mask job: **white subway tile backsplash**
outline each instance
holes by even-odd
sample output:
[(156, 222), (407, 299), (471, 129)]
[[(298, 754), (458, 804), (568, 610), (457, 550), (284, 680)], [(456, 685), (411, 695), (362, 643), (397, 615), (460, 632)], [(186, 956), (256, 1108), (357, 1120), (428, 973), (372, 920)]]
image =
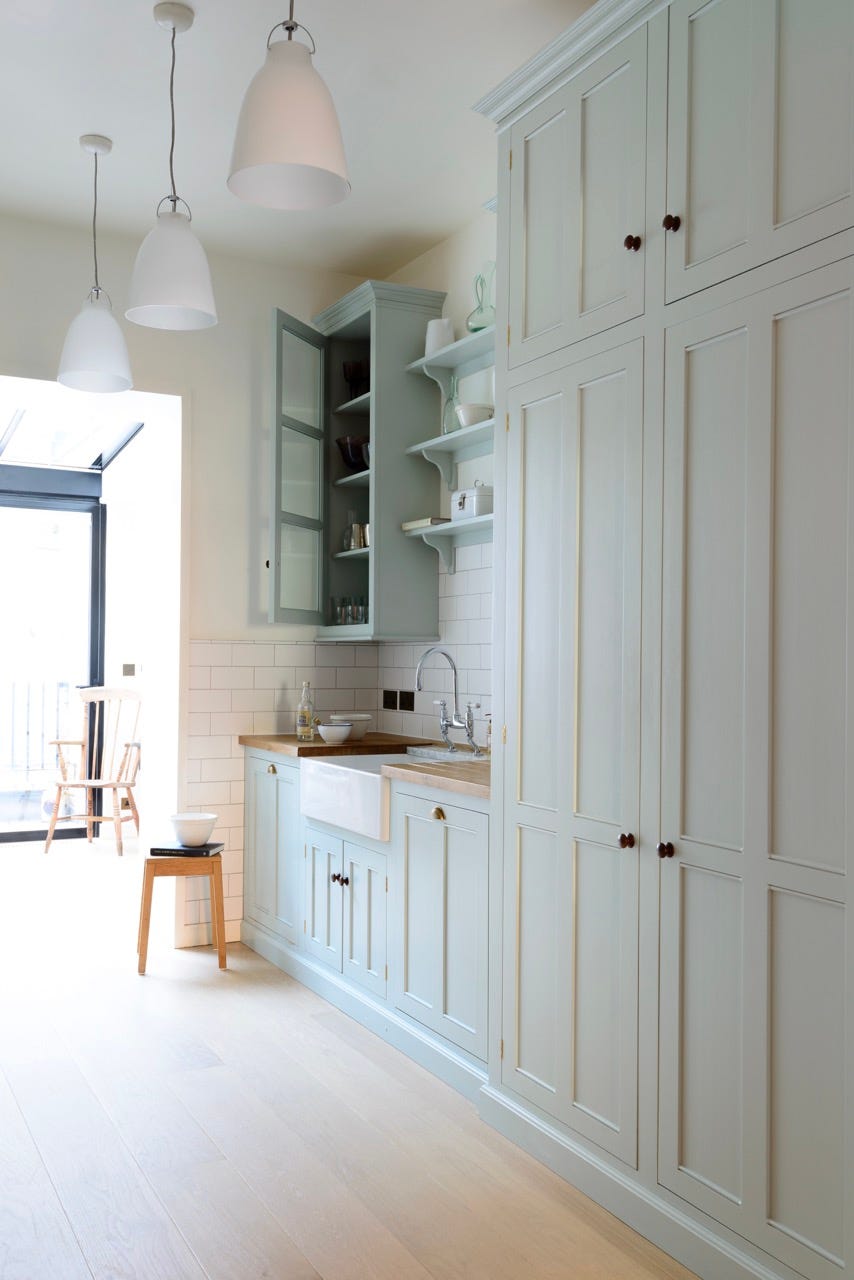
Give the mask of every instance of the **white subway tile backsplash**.
[(194, 689), (190, 691), (188, 698), (188, 707), (190, 713), (202, 712), (227, 711), (231, 709), (231, 694), (229, 690)]
[(275, 646), (271, 643), (235, 643), (233, 646), (231, 666), (262, 666), (274, 663), (275, 659)]
[(200, 775), (200, 780), (204, 782), (242, 780), (244, 775), (243, 762), (237, 758), (217, 759), (200, 761), (201, 766)]
[(188, 686), (190, 690), (210, 689), (211, 685), (211, 667), (206, 665), (204, 666), (191, 666), (189, 672)]
[(275, 666), (268, 666), (256, 667), (254, 671), (254, 689), (275, 689), (293, 685), (294, 677), (292, 667), (281, 667)]
[(232, 712), (273, 710), (275, 706), (276, 694), (273, 689), (238, 689), (232, 691)]
[(191, 760), (231, 756), (231, 737), (227, 735), (219, 735), (206, 738), (188, 738), (187, 745), (187, 758)]
[(210, 688), (215, 689), (249, 689), (253, 687), (253, 671), (251, 667), (211, 667), (210, 672)]
[(378, 646), (374, 645), (360, 645), (355, 648), (356, 667), (371, 667), (375, 668), (378, 666), (379, 656)]
[(293, 642), (295, 643), (275, 644), (275, 650), (274, 663), (277, 667), (303, 665), (315, 665), (315, 644)]
[(334, 644), (335, 645), (317, 645), (316, 650), (315, 665), (320, 668), (338, 668), (355, 666), (355, 655), (354, 646)]
[(211, 717), (211, 734), (248, 734), (253, 732), (253, 718), (251, 710), (241, 712), (213, 713)]
[(187, 721), (187, 731), (190, 736), (209, 736), (210, 732), (210, 713), (195, 713), (191, 712), (188, 716)]
[(232, 658), (232, 647), (230, 643), (208, 641), (191, 642), (190, 649), (190, 665), (230, 665)]
[(377, 675), (377, 670), (373, 668), (365, 668), (353, 667), (340, 669), (336, 672), (336, 688), (341, 689), (376, 689)]

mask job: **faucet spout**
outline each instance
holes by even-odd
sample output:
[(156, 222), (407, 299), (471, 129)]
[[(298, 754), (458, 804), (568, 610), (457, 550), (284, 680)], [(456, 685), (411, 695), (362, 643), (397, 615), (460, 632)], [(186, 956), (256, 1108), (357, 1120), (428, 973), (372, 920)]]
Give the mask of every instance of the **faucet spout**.
[(442, 655), (447, 661), (451, 669), (453, 678), (453, 708), (452, 715), (448, 723), (448, 727), (459, 728), (466, 728), (466, 721), (460, 717), (459, 711), (458, 688), (458, 678), (456, 665), (452, 656), (448, 650), (441, 646), (431, 646), (421, 655), (416, 669), (415, 684), (417, 692), (422, 690), (422, 677), (425, 660), (433, 654)]

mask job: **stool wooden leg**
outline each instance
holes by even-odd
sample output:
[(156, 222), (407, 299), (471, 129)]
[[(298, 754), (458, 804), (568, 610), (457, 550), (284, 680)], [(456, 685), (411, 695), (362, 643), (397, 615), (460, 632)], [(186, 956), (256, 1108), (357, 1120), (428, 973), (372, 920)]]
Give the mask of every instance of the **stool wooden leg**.
[(221, 859), (217, 858), (212, 862), (210, 879), (211, 889), (211, 912), (213, 940), (217, 948), (219, 968), (226, 969), (226, 952), (222, 871)]
[(153, 863), (145, 862), (144, 867), (144, 874), (138, 938), (138, 949), (139, 959), (138, 970), (139, 974), (144, 974), (146, 966), (154, 877), (155, 869)]

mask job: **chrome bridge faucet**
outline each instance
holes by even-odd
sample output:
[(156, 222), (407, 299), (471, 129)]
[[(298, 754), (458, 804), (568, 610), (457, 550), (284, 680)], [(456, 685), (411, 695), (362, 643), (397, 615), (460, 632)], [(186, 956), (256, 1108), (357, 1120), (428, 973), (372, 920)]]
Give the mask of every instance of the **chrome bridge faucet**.
[(416, 670), (415, 687), (417, 691), (421, 691), (423, 666), (426, 659), (433, 654), (440, 654), (446, 658), (451, 668), (453, 679), (453, 711), (450, 718), (447, 713), (447, 702), (444, 698), (435, 700), (433, 704), (440, 708), (439, 717), (440, 734), (450, 753), (456, 752), (456, 747), (449, 737), (449, 730), (455, 728), (464, 730), (474, 758), (484, 754), (474, 739), (474, 720), (473, 711), (481, 704), (468, 702), (465, 717), (461, 718), (459, 711), (458, 688), (458, 677), (456, 665), (452, 656), (448, 650), (440, 646), (432, 646), (421, 655)]

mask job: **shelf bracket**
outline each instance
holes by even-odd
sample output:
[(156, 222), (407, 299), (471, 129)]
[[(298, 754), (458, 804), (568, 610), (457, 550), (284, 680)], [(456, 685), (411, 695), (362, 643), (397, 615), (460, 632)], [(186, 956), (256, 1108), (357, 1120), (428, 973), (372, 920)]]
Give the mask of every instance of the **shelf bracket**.
[(453, 490), (456, 465), (454, 456), (446, 450), (434, 449), (428, 447), (421, 450), (424, 458), (438, 468), (446, 486), (449, 490)]
[(447, 536), (433, 536), (428, 532), (421, 534), (425, 543), (437, 551), (445, 571), (449, 574), (453, 574), (455, 570), (454, 546)]

